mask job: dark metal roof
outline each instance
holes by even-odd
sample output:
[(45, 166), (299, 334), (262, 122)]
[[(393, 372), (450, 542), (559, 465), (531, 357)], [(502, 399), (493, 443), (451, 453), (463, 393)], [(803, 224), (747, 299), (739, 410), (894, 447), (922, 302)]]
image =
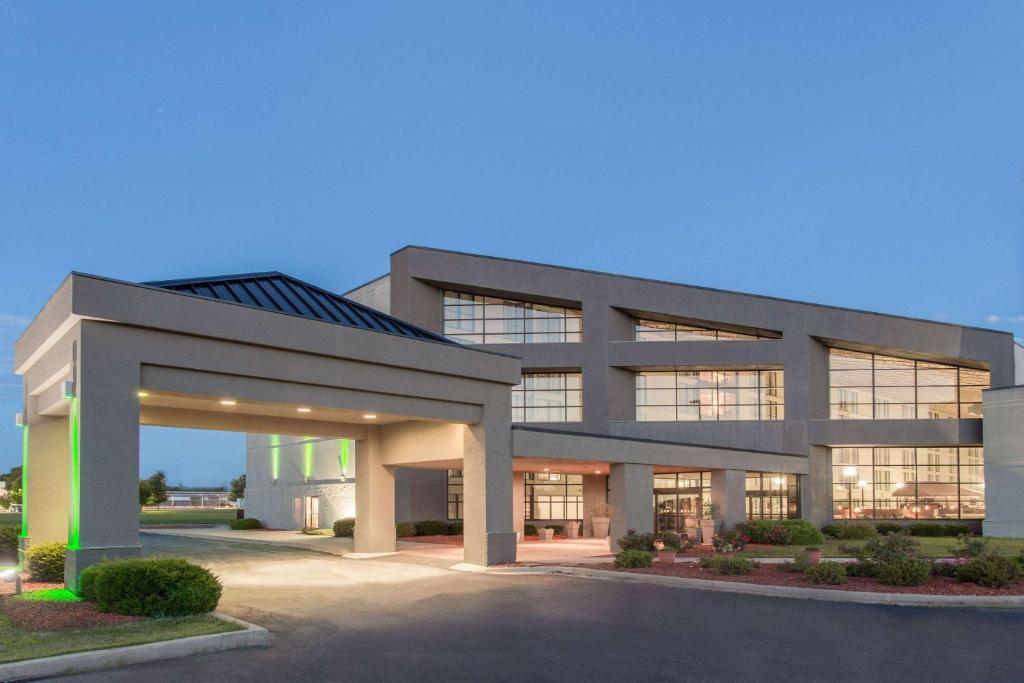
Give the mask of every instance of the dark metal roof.
[(275, 271), (269, 272), (149, 282), (143, 284), (182, 293), (325, 322), (462, 347), (456, 342), (293, 277)]

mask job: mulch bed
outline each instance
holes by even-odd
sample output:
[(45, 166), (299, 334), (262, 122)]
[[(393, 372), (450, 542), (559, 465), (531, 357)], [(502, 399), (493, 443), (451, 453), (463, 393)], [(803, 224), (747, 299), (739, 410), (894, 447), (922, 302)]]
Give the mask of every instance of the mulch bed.
[(103, 613), (98, 611), (94, 603), (81, 601), (52, 602), (20, 600), (10, 596), (0, 597), (0, 611), (18, 628), (36, 631), (51, 631), (85, 627), (121, 624), (141, 620), (141, 617)]
[(448, 546), (463, 546), (463, 535), (430, 535), (428, 536), (418, 536), (402, 537), (397, 540), (419, 543), (429, 543)]
[(649, 568), (617, 569), (612, 563), (567, 565), (622, 572), (742, 583), (822, 589), (826, 590), (943, 595), (1003, 596), (1012, 595), (1024, 595), (1024, 581), (1018, 581), (1003, 589), (990, 589), (971, 583), (963, 583), (948, 577), (931, 577), (925, 585), (906, 587), (885, 585), (872, 578), (862, 577), (849, 577), (846, 584), (836, 585), (813, 584), (800, 573), (784, 571), (775, 565), (758, 563), (753, 573), (749, 575), (718, 575), (695, 564), (678, 562), (672, 565), (663, 566), (656, 563)]
[[(28, 581), (27, 574), (22, 573), (22, 588), (23, 592), (63, 588), (63, 583), (35, 582)], [(0, 596), (7, 595), (13, 595), (15, 590), (15, 586), (13, 582), (0, 582)]]

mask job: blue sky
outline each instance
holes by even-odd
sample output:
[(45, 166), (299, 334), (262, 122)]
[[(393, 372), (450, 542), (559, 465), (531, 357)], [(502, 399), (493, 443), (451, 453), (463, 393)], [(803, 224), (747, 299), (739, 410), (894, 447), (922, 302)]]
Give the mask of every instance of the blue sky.
[[(385, 272), (389, 252), (411, 243), (569, 265), (1003, 329), (1024, 335), (1024, 4), (1008, 2), (746, 3), (476, 2), (340, 2), (4, 3), (0, 8), (0, 218), (4, 267), (0, 282), (0, 470), (19, 462), (20, 440), (12, 419), (20, 404), (20, 380), (11, 372), (13, 339), (71, 269), (138, 281), (277, 268), (339, 292)], [(243, 465), (241, 436), (145, 429), (142, 471), (163, 467), (174, 482), (216, 485), (235, 475)]]

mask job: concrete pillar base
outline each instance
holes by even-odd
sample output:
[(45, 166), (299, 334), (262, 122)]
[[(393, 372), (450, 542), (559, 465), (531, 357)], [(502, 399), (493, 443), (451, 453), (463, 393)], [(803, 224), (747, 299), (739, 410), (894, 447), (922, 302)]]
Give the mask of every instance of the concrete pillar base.
[(65, 584), (67, 589), (77, 593), (78, 587), (78, 578), (83, 570), (90, 566), (106, 560), (137, 558), (141, 556), (141, 546), (117, 546), (113, 547), (68, 549), (65, 558)]
[(608, 542), (611, 552), (619, 552), (618, 542), (630, 529), (640, 533), (653, 533), (653, 467), (649, 465), (615, 463), (611, 465), (608, 483), (608, 500), (612, 508), (612, 512)]
[(982, 525), (983, 531), (983, 536), (989, 537), (1024, 538), (1024, 521), (991, 521), (985, 520)]
[(742, 470), (714, 470), (711, 476), (711, 501), (717, 507), (714, 518), (722, 520), (721, 531), (725, 531), (746, 520), (745, 501), (745, 491), (746, 473)]
[(485, 548), (484, 553), (468, 549), (464, 553), (464, 563), (484, 566), (516, 562), (517, 532), (490, 532), (485, 534)]

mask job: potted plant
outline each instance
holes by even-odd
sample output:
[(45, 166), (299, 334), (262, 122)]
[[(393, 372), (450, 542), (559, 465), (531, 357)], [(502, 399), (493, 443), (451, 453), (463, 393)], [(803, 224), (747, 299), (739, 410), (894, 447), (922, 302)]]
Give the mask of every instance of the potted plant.
[(549, 541), (553, 540), (554, 534), (554, 528), (546, 527), (538, 530), (538, 536), (540, 541)]
[(810, 564), (820, 564), (822, 557), (822, 548), (813, 546), (805, 548), (807, 560)]
[(565, 534), (567, 539), (575, 539), (579, 537), (579, 533), (581, 524), (579, 521), (568, 521), (566, 525)]
[(707, 500), (702, 507), (702, 517), (700, 521), (702, 545), (712, 545), (713, 540), (721, 525), (721, 520), (714, 518), (718, 511), (718, 505)]
[(609, 533), (610, 519), (612, 512), (612, 507), (604, 502), (595, 503), (591, 508), (591, 522), (593, 530), (593, 536), (596, 538), (603, 538), (607, 537)]
[(689, 545), (688, 539), (674, 532), (664, 532), (656, 535), (653, 542), (653, 549), (657, 554), (659, 563), (667, 565), (674, 564), (677, 554), (685, 550)]

